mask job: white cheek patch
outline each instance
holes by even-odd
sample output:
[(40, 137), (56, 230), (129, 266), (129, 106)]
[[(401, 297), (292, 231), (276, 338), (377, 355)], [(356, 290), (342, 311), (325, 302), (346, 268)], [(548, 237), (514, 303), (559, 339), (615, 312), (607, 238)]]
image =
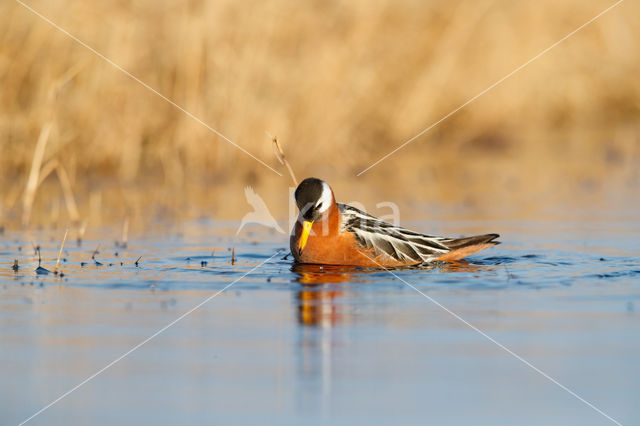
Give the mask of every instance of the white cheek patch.
[(322, 182), (322, 192), (320, 197), (318, 201), (315, 206), (317, 208), (318, 212), (322, 213), (326, 211), (331, 205), (333, 201), (333, 197), (332, 192), (329, 186), (326, 182)]

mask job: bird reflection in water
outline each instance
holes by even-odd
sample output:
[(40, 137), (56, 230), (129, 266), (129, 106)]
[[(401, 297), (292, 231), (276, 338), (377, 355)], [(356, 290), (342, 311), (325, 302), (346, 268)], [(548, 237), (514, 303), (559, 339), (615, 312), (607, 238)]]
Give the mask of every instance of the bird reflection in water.
[[(331, 392), (334, 375), (333, 364), (342, 356), (349, 356), (345, 352), (350, 335), (347, 328), (356, 322), (356, 302), (350, 303), (358, 294), (354, 287), (364, 285), (371, 286), (375, 285), (374, 280), (379, 279), (381, 270), (343, 266), (304, 264), (294, 264), (291, 270), (297, 276), (296, 281), (301, 285), (295, 296), (297, 312), (299, 342), (296, 354), (297, 358), (300, 391), (296, 392), (297, 408), (300, 412), (308, 414), (314, 411), (329, 412), (331, 408)], [(470, 264), (465, 261), (445, 264), (435, 264), (412, 268), (422, 271), (436, 269), (441, 272), (473, 272), (483, 270), (491, 267)], [(339, 330), (333, 326), (342, 325)], [(371, 280), (367, 280), (367, 275), (371, 275)]]
[(334, 300), (344, 295), (345, 290), (340, 286), (331, 285), (350, 281), (358, 268), (341, 266), (304, 264), (293, 264), (292, 271), (298, 275), (297, 281), (302, 285), (297, 294), (298, 312), (298, 321), (303, 325), (310, 326), (329, 327), (338, 322), (346, 320), (345, 313), (339, 311)]
[(341, 312), (342, 305), (336, 303), (336, 299), (343, 297), (346, 291), (345, 285), (353, 279), (356, 268), (352, 267), (308, 264), (293, 264), (292, 270), (297, 276), (296, 281), (301, 285), (295, 297), (297, 313), (299, 340), (297, 354), (300, 391), (295, 393), (299, 412), (308, 414), (315, 411), (325, 414), (330, 411), (333, 368), (336, 346), (341, 346), (342, 337), (334, 335), (333, 325), (340, 322), (348, 323), (350, 318), (347, 312)]
[[(336, 300), (348, 293), (348, 286), (343, 284), (358, 279), (352, 285), (361, 285), (366, 282), (366, 274), (373, 273), (380, 273), (380, 270), (345, 266), (306, 264), (294, 264), (291, 269), (297, 276), (297, 281), (302, 285), (297, 294), (298, 320), (300, 324), (307, 326), (330, 327), (340, 322), (350, 322), (353, 318)], [(436, 269), (440, 272), (476, 272), (489, 268), (482, 265), (474, 265), (464, 260), (450, 263), (437, 263), (410, 268), (403, 268), (403, 270), (414, 269), (422, 271)]]

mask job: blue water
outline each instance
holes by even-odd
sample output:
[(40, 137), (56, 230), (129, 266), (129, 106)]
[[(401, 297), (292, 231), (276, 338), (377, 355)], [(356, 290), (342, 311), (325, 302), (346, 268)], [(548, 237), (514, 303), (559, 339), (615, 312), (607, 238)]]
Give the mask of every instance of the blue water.
[[(70, 237), (60, 263), (64, 276), (34, 273), (38, 263), (32, 244), (41, 245), (42, 266), (53, 272), (62, 232), (5, 232), (0, 247), (0, 425), (20, 423), (198, 305), (207, 302), (30, 420), (29, 424), (301, 424), (616, 424), (608, 416), (626, 425), (640, 423), (640, 219), (564, 221), (556, 218), (532, 221), (463, 221), (439, 225), (452, 234), (500, 231), (503, 244), (470, 257), (467, 263), (386, 271), (329, 267), (295, 266), (287, 255), (287, 236), (254, 231), (236, 239), (232, 224), (202, 220), (131, 238), (126, 248), (115, 247), (112, 229), (90, 231), (80, 246)], [(10, 267), (18, 259), (17, 273)]]

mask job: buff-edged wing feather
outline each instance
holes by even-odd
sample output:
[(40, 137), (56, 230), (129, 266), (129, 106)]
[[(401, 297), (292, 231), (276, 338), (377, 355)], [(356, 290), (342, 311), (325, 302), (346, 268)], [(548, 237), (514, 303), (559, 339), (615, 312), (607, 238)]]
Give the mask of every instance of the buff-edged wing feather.
[(439, 257), (437, 260), (442, 261), (455, 261), (460, 260), (478, 251), (500, 244), (500, 242), (494, 240), (500, 236), (497, 234), (485, 234), (475, 236), (452, 239), (445, 241), (445, 244), (450, 248), (449, 252)]
[(409, 263), (413, 262), (417, 264), (440, 260), (445, 261), (458, 260), (477, 251), (500, 243), (493, 241), (499, 235), (491, 234), (460, 238), (451, 238), (426, 235), (411, 231), (388, 223), (367, 214), (356, 208), (343, 204), (338, 204), (339, 209), (342, 216), (341, 230), (351, 232), (361, 247), (374, 250), (375, 255), (386, 255), (398, 261)]
[(373, 248), (376, 255), (385, 254), (398, 261), (420, 263), (432, 261), (451, 250), (444, 244), (445, 238), (420, 234), (388, 223), (367, 214), (356, 208), (342, 204), (338, 204), (342, 217), (341, 227), (343, 231), (351, 232), (362, 247), (369, 249)]

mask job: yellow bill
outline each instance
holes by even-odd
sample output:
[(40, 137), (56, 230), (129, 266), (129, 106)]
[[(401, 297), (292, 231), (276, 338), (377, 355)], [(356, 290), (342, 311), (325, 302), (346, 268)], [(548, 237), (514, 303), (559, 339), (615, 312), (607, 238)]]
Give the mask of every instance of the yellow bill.
[(301, 254), (303, 250), (307, 243), (308, 238), (314, 221), (303, 221), (302, 228), (302, 233), (299, 240), (298, 245), (298, 253)]

